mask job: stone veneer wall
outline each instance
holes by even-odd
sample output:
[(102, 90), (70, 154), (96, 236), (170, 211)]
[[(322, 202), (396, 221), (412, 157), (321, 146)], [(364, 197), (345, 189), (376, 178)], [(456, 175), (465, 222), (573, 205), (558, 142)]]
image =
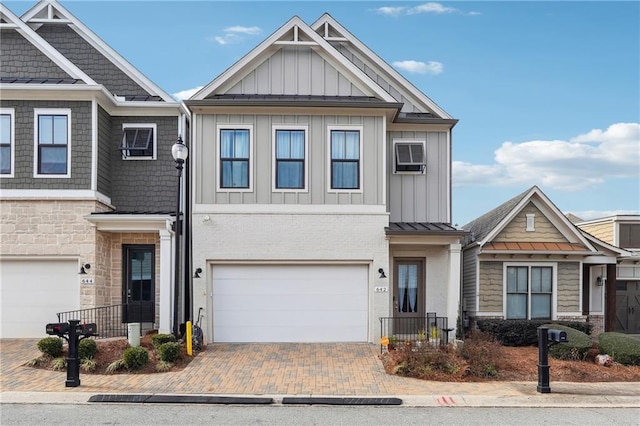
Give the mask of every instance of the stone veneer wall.
[[(87, 272), (94, 277), (94, 285), (81, 285), (80, 306), (84, 308), (99, 306), (103, 301), (105, 287), (109, 281), (109, 276), (106, 270), (101, 267), (103, 261), (99, 247), (96, 228), (84, 218), (90, 213), (110, 211), (109, 207), (95, 200), (3, 200), (0, 204), (0, 256), (24, 257), (54, 256), (78, 258), (79, 264), (90, 263), (92, 268)], [(100, 258), (100, 265), (96, 260)]]

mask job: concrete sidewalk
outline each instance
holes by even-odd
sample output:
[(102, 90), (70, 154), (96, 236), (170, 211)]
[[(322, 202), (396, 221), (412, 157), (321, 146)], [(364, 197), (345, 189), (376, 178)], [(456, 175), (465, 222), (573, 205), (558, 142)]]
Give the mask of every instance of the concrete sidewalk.
[(257, 396), (269, 396), (278, 404), (286, 396), (323, 396), (394, 397), (403, 399), (403, 405), (416, 406), (541, 407), (573, 406), (586, 407), (640, 407), (640, 383), (580, 383), (554, 382), (551, 371), (551, 394), (539, 394), (536, 390), (537, 382), (494, 382), (460, 383), (427, 381), (386, 375), (378, 358), (379, 346), (366, 344), (213, 344), (200, 353), (184, 370), (159, 374), (131, 374), (101, 375), (81, 374), (81, 387), (65, 388), (66, 373), (34, 369), (22, 365), (39, 355), (33, 339), (5, 339), (0, 342), (0, 403), (86, 403), (91, 395), (102, 394)]

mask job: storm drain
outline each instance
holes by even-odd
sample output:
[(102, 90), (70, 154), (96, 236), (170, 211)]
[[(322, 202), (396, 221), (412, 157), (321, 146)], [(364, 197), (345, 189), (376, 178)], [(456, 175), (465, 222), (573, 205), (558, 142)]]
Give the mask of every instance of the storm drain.
[(161, 395), (127, 394), (101, 394), (94, 395), (89, 398), (88, 402), (107, 403), (158, 403), (169, 404), (173, 403), (178, 404), (225, 404), (227, 405), (236, 404), (266, 405), (274, 403), (272, 398), (258, 397), (229, 397), (198, 395)]
[(402, 400), (398, 398), (366, 398), (344, 397), (283, 397), (282, 404), (318, 405), (402, 405)]

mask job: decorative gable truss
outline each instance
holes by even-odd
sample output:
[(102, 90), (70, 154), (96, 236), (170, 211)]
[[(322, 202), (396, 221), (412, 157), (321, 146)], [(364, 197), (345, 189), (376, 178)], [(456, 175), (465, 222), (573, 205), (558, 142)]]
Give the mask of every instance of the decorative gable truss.
[[(258, 94), (304, 96), (346, 96), (375, 99), (387, 103), (397, 103), (395, 98), (377, 84), (363, 71), (341, 54), (326, 40), (318, 34), (298, 17), (294, 17), (240, 60), (193, 96), (191, 100), (203, 100), (231, 94), (252, 95)], [(325, 85), (316, 85), (321, 79), (311, 79), (304, 75), (312, 68), (315, 72), (322, 70)], [(289, 70), (281, 68), (283, 63), (292, 60), (296, 62), (296, 75), (288, 75)], [(270, 81), (263, 85), (259, 84), (262, 78)], [(293, 79), (298, 84), (289, 84)]]
[[(78, 19), (55, 0), (46, 0), (38, 2), (20, 18), (36, 33), (42, 26), (66, 26), (81, 38), (111, 64), (128, 78), (143, 89), (146, 95), (122, 97), (113, 90), (109, 90), (109, 82), (101, 82), (112, 95), (116, 96), (116, 102), (132, 101), (161, 102), (176, 104), (176, 100), (149, 79), (106, 43)], [(76, 64), (79, 68), (83, 68), (83, 64)], [(89, 69), (84, 71), (89, 73)]]

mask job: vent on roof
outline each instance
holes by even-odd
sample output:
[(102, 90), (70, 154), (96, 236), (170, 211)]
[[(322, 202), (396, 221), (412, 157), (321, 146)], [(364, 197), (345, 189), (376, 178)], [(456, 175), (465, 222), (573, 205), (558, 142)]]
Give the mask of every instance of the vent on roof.
[(410, 142), (395, 142), (394, 146), (395, 150), (395, 172), (413, 172), (424, 173), (426, 164), (425, 155), (425, 146), (424, 142), (416, 141)]

